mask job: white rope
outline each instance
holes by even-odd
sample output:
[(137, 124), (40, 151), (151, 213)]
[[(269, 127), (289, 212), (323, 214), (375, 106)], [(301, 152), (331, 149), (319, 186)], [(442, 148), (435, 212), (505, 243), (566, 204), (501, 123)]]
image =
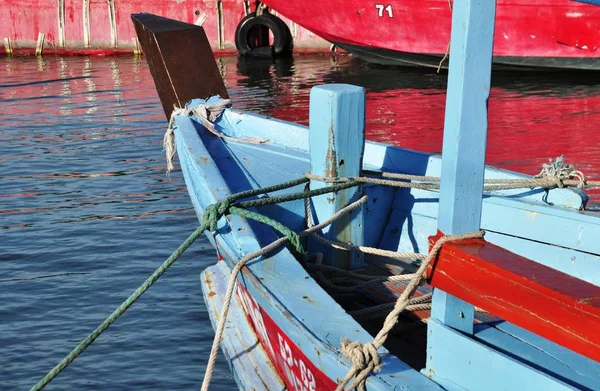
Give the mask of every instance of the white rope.
[[(450, 46), (451, 39), (449, 39), (446, 50), (445, 54), (442, 59), (439, 63), (438, 65), (437, 72), (438, 74), (440, 72), (443, 62), (447, 59), (449, 54)], [(453, 11), (453, 7), (452, 0), (448, 0), (449, 10), (450, 8), (450, 10), (451, 15)]]
[(163, 139), (163, 147), (166, 154), (167, 162), (167, 174), (174, 168), (173, 163), (173, 159), (175, 155), (175, 146), (174, 133), (175, 117), (179, 115), (183, 115), (187, 116), (194, 115), (205, 128), (211, 133), (227, 141), (257, 144), (266, 142), (269, 139), (259, 138), (239, 138), (229, 137), (217, 131), (214, 126), (214, 123), (223, 112), (227, 108), (231, 107), (231, 100), (226, 99), (213, 103), (202, 103), (193, 108), (181, 108), (175, 107), (169, 120), (168, 127)]
[[(226, 322), (226, 318), (228, 313), (237, 276), (246, 263), (260, 256), (264, 255), (285, 244), (290, 239), (283, 237), (266, 246), (240, 259), (232, 270), (229, 278), (224, 301), (214, 339), (201, 389), (201, 391), (207, 391), (213, 374), (220, 342), (221, 341)], [(306, 236), (329, 225), (346, 214), (354, 210), (367, 201), (368, 196), (362, 196), (359, 200), (354, 202), (343, 208), (328, 219), (322, 223), (302, 231), (299, 236)]]
[(376, 372), (380, 369), (381, 361), (377, 351), (385, 342), (390, 332), (396, 324), (400, 313), (403, 312), (410, 303), (410, 298), (425, 275), (426, 270), (432, 260), (436, 258), (441, 246), (445, 243), (452, 241), (483, 237), (485, 231), (478, 231), (456, 235), (449, 235), (441, 237), (434, 245), (430, 251), (426, 260), (420, 266), (414, 277), (406, 288), (397, 300), (391, 312), (387, 315), (382, 328), (371, 343), (363, 344), (357, 341), (351, 342), (344, 338), (342, 341), (342, 352), (353, 364), (342, 381), (338, 385), (336, 391), (344, 390), (344, 387), (353, 379), (349, 389), (355, 389), (364, 390), (367, 378), (371, 372)]
[[(585, 188), (600, 187), (600, 181), (590, 181), (586, 180), (584, 174), (572, 165), (564, 163), (564, 158), (561, 156), (554, 160), (549, 159), (549, 163), (543, 165), (542, 169), (539, 174), (530, 178), (516, 179), (517, 178), (506, 179), (502, 178), (492, 179), (485, 179), (484, 184), (483, 191), (493, 191), (540, 187), (547, 189), (556, 187), (561, 188), (575, 186), (581, 189)], [(407, 188), (415, 188), (425, 190), (439, 190), (440, 186), (440, 177), (411, 175), (386, 172), (376, 173), (383, 178), (391, 178), (389, 179), (382, 179), (362, 176), (358, 177), (345, 177), (333, 178), (321, 176), (306, 172), (305, 176), (310, 179), (330, 183), (344, 183), (350, 181), (354, 181), (392, 187)]]
[(576, 186), (581, 189), (586, 183), (584, 174), (573, 165), (564, 163), (564, 157), (560, 156), (554, 162), (550, 158), (548, 163), (542, 165), (542, 168), (539, 174), (534, 177), (537, 178), (551, 178), (555, 179), (557, 186), (561, 188), (564, 187), (563, 180), (574, 178), (580, 182)]

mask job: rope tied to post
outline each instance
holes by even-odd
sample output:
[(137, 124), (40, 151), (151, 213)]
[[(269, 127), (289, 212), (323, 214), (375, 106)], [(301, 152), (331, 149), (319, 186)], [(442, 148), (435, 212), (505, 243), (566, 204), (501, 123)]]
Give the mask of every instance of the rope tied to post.
[(344, 356), (350, 360), (354, 365), (343, 380), (348, 381), (354, 377), (357, 389), (361, 391), (365, 390), (366, 379), (371, 372), (377, 373), (381, 368), (381, 358), (377, 351), (377, 347), (372, 343), (363, 344), (357, 341), (352, 342), (346, 338), (343, 338), (341, 342), (341, 350)]
[(583, 188), (586, 184), (585, 176), (581, 171), (577, 170), (575, 166), (571, 164), (566, 164), (564, 161), (564, 156), (561, 155), (554, 160), (549, 159), (548, 163), (543, 163), (540, 173), (533, 177), (536, 178), (549, 178), (553, 180), (557, 187), (561, 188), (565, 187), (564, 181), (570, 179), (577, 179), (578, 181), (577, 188)]
[[(301, 237), (312, 235), (322, 242), (338, 248), (400, 258), (421, 259), (422, 263), (415, 274), (389, 277), (410, 281), (388, 314), (382, 328), (372, 342), (366, 343), (345, 339), (341, 340), (341, 353), (353, 364), (346, 376), (339, 384), (337, 390), (342, 390), (353, 379), (350, 388), (364, 389), (369, 374), (379, 372), (382, 362), (377, 350), (383, 346), (390, 332), (397, 324), (400, 313), (410, 309), (412, 305), (422, 304), (423, 298), (411, 298), (417, 288), (423, 281), (427, 267), (436, 257), (442, 245), (450, 241), (484, 237), (484, 231), (444, 236), (435, 243), (426, 257), (422, 254), (393, 252), (345, 243), (335, 242), (324, 239), (317, 232), (366, 202), (366, 196), (343, 208), (324, 222), (313, 226), (311, 221), (307, 230), (297, 233), (279, 222), (259, 213), (247, 209), (256, 207), (303, 199), (308, 201), (311, 197), (339, 191), (367, 183), (385, 186), (420, 188), (430, 190), (439, 189), (439, 184), (421, 182), (437, 182), (440, 178), (393, 173), (380, 173), (384, 179), (362, 177), (333, 179), (314, 176), (309, 173), (300, 178), (267, 187), (249, 190), (234, 194), (205, 208), (201, 224), (154, 273), (85, 339), (31, 389), (41, 390), (60, 373), (90, 345), (148, 289), (153, 285), (192, 243), (205, 231), (216, 232), (219, 219), (228, 214), (234, 214), (267, 224), (285, 236), (239, 260), (232, 270), (226, 297), (220, 318), (202, 388), (206, 390), (210, 382), (218, 348), (224, 328), (230, 301), (237, 275), (247, 262), (263, 255), (287, 243), (306, 260), (309, 256), (301, 245)], [(545, 186), (549, 183), (547, 178), (554, 178), (557, 187), (574, 186), (600, 186), (599, 181), (586, 181), (584, 175), (573, 166), (564, 164), (562, 156), (543, 165), (542, 172), (532, 179), (496, 179), (484, 180), (488, 184), (484, 190)], [(193, 114), (209, 123), (217, 118), (228, 104), (222, 101), (222, 105), (204, 106), (193, 109), (174, 109), (165, 139), (168, 156), (174, 156), (173, 132), (175, 116)], [(303, 191), (279, 196), (270, 196), (244, 201), (240, 200), (308, 183), (311, 179), (328, 181), (328, 186), (313, 190), (307, 188)], [(261, 139), (233, 139), (240, 142), (265, 142)], [(370, 276), (361, 276), (339, 269), (350, 276), (370, 280)], [(332, 268), (318, 263), (305, 265), (324, 269)], [(220, 137), (230, 139), (212, 128), (206, 127)]]
[(209, 231), (213, 232), (217, 230), (217, 226), (218, 220), (228, 212), (231, 206), (231, 202), (229, 198), (210, 205), (206, 207), (205, 211), (203, 215), (203, 221), (205, 225), (207, 225)]

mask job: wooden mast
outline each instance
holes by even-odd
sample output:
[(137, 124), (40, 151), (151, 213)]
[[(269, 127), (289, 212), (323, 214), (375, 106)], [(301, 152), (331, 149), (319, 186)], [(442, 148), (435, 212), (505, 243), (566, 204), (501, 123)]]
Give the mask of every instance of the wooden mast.
[[(460, 234), (480, 230), (487, 130), (487, 111), (490, 86), (496, 0), (463, 0), (455, 2), (453, 10), (447, 94), (442, 156), (440, 199), (438, 221), (438, 229), (445, 234)], [(473, 333), (473, 306), (436, 289), (433, 299), (432, 317), (449, 326), (467, 333)]]

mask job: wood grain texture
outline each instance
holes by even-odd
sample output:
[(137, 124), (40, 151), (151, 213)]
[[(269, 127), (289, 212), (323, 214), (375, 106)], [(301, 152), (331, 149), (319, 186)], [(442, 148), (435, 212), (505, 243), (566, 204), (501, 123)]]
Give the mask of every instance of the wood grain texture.
[[(310, 168), (312, 174), (333, 179), (357, 176), (361, 174), (364, 149), (365, 107), (365, 88), (343, 84), (332, 84), (312, 88), (310, 95), (309, 128)], [(364, 207), (360, 207), (322, 230), (322, 235), (328, 239), (358, 245), (364, 245), (364, 234), (363, 211)], [(361, 186), (312, 198), (313, 218), (315, 224), (325, 220), (350, 203), (357, 200), (362, 195)], [(357, 269), (363, 267), (364, 259), (362, 253), (340, 250), (325, 246), (309, 237), (308, 245), (311, 252), (322, 252), (325, 256), (323, 262), (343, 269)], [(310, 189), (318, 189), (330, 185), (323, 181), (311, 180)]]
[(174, 107), (182, 108), (194, 98), (207, 98), (217, 95), (223, 98), (228, 98), (228, 93), (218, 69), (203, 27), (174, 20), (150, 14), (140, 13), (131, 16), (141, 46), (144, 53), (166, 116), (169, 119)]
[[(466, 0), (457, 3), (453, 8), (448, 83), (444, 126), (438, 221), (438, 228), (444, 232), (451, 235), (477, 231), (480, 229), (482, 208), (482, 195), (485, 167), (485, 155), (487, 136), (487, 104), (489, 99), (496, 2), (495, 0), (480, 2), (476, 0)], [(443, 323), (467, 333), (473, 333), (474, 307), (440, 290), (435, 290), (432, 302), (432, 316)]]
[[(428, 270), (428, 282), (433, 286), (480, 307), (505, 320), (596, 361), (600, 360), (600, 287), (586, 282), (514, 254), (502, 248), (480, 239), (448, 243), (443, 245), (436, 262)], [(430, 240), (432, 244), (443, 235), (439, 233)]]

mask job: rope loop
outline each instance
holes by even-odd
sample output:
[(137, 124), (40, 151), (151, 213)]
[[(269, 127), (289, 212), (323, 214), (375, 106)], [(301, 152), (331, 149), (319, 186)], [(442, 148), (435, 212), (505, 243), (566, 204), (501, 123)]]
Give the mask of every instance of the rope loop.
[(217, 202), (206, 207), (205, 212), (203, 216), (203, 221), (207, 226), (209, 231), (213, 232), (217, 230), (217, 224), (221, 217), (225, 215), (229, 210), (231, 206), (231, 202), (228, 198)]
[(577, 179), (578, 181), (577, 188), (583, 188), (586, 184), (585, 176), (581, 171), (577, 170), (575, 166), (571, 164), (566, 164), (564, 161), (564, 156), (561, 155), (554, 160), (549, 159), (548, 163), (543, 164), (540, 173), (533, 178), (547, 178), (553, 181), (558, 188), (565, 188), (564, 180)]
[(351, 341), (346, 338), (343, 338), (341, 344), (341, 350), (344, 356), (352, 362), (353, 366), (352, 370), (347, 375), (338, 386), (338, 390), (342, 389), (354, 376), (354, 380), (350, 388), (351, 390), (355, 387), (360, 390), (365, 390), (366, 380), (371, 372), (377, 373), (381, 368), (382, 363), (376, 347), (373, 343), (369, 343), (363, 344), (357, 341)]

